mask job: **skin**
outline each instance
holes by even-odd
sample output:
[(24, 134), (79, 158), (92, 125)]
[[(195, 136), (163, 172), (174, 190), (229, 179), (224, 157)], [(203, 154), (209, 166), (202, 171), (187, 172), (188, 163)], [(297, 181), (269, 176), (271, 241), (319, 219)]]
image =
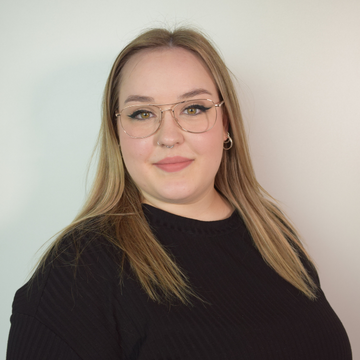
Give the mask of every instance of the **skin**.
[[(135, 139), (128, 136), (122, 129), (119, 120), (117, 125), (120, 139), (121, 151), (126, 168), (143, 195), (143, 202), (172, 213), (190, 218), (207, 221), (219, 220), (228, 217), (232, 213), (232, 208), (218, 193), (214, 187), (215, 176), (219, 168), (223, 151), (223, 143), (227, 137), (227, 127), (221, 108), (217, 108), (217, 120), (213, 128), (205, 133), (194, 134), (183, 131), (176, 123), (168, 110), (164, 113), (161, 127), (155, 134), (143, 139)], [(212, 99), (216, 104), (220, 101), (216, 86), (206, 67), (200, 59), (190, 52), (181, 48), (144, 50), (131, 57), (122, 70), (120, 88), (119, 109), (130, 105), (142, 103), (169, 104), (181, 101), (186, 93), (186, 99)], [(184, 168), (170, 172), (156, 165), (159, 161), (178, 156), (188, 159), (190, 163)], [(135, 96), (148, 97), (143, 102), (133, 98)], [(170, 107), (164, 105), (163, 110)], [(174, 145), (171, 149), (165, 147)], [(188, 94), (194, 91), (198, 93)]]

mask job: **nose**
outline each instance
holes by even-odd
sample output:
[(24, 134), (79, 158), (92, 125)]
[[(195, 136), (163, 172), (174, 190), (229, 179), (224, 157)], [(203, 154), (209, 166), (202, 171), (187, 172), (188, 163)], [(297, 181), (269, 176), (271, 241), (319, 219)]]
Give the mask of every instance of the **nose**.
[(183, 132), (176, 121), (172, 108), (162, 109), (162, 117), (161, 124), (159, 129), (155, 135), (155, 143), (165, 147), (171, 148), (175, 145), (180, 144), (184, 141)]

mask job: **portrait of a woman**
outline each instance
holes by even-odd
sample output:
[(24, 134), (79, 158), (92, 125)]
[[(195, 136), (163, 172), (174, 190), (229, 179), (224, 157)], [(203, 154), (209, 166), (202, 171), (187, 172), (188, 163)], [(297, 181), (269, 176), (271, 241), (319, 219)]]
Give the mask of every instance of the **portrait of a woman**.
[(81, 212), (48, 249), (30, 281), (17, 291), (14, 302), (7, 356), (8, 360), (57, 359), (76, 360), (111, 359), (173, 359), (202, 360), (206, 359), (289, 360), (350, 360), (352, 356), (347, 333), (322, 291), (317, 271), (296, 230), (280, 207), (258, 183), (253, 169), (237, 96), (229, 71), (210, 40), (203, 33), (187, 28), (179, 28), (172, 31), (159, 28), (144, 31), (121, 51), (110, 72), (104, 93), (102, 123), (98, 141), (99, 159), (93, 187)]

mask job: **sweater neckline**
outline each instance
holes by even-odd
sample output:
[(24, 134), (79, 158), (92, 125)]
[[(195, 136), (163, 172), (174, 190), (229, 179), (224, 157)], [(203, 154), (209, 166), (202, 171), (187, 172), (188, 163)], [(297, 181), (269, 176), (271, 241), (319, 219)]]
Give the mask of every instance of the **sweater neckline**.
[(151, 226), (157, 228), (159, 227), (166, 228), (176, 231), (194, 234), (203, 234), (216, 236), (220, 234), (225, 234), (234, 231), (234, 229), (239, 228), (243, 223), (240, 216), (236, 210), (227, 218), (221, 220), (211, 221), (206, 221), (189, 218), (177, 215), (152, 206), (148, 204), (142, 204), (144, 214)]

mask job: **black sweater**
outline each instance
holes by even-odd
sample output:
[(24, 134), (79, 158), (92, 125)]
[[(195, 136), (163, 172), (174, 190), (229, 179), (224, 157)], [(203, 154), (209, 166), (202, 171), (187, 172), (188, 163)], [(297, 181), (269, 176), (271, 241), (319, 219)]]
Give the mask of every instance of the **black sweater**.
[[(129, 271), (125, 271), (119, 284), (119, 271), (114, 258), (114, 248), (101, 238), (87, 237), (76, 272), (71, 264), (74, 256), (74, 251), (71, 246), (42, 275), (38, 275), (31, 287), (27, 284), (17, 292), (14, 300), (7, 356), (8, 360), (37, 360), (144, 359), (163, 360), (177, 359), (196, 360), (222, 359), (271, 360), (348, 360), (352, 358), (349, 340), (342, 324), (330, 306), (321, 290), (317, 301), (311, 301), (267, 266), (253, 245), (251, 238), (239, 215), (235, 213), (229, 218), (221, 221), (205, 222), (180, 217), (146, 205), (144, 210), (152, 229), (159, 240), (174, 256), (178, 264), (189, 278), (193, 289), (207, 302), (201, 302), (195, 299), (192, 307), (177, 304), (176, 306), (160, 305), (150, 300)], [(317, 281), (317, 274), (313, 271), (312, 276)]]

